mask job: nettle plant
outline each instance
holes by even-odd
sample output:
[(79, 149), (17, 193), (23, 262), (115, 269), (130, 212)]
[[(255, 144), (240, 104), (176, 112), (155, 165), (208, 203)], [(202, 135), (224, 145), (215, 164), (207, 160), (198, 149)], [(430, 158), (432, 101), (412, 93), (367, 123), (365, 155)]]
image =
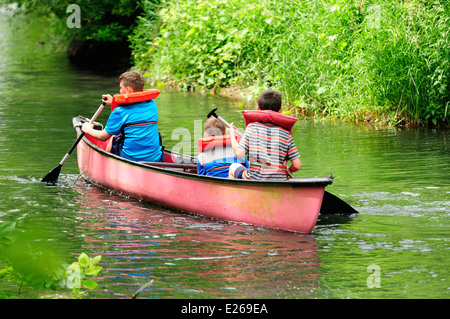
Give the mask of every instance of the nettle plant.
[(60, 287), (71, 289), (76, 298), (79, 294), (82, 288), (93, 289), (97, 288), (97, 284), (94, 280), (85, 278), (90, 277), (96, 277), (102, 268), (96, 264), (101, 260), (101, 256), (99, 255), (92, 258), (83, 252), (79, 257), (77, 262), (75, 262), (66, 267), (66, 271), (63, 277), (60, 282)]

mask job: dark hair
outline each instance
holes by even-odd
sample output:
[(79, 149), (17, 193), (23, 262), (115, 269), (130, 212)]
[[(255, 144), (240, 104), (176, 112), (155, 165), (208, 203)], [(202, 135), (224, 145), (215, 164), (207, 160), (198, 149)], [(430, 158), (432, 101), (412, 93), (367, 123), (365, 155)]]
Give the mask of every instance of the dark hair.
[(281, 108), (282, 104), (282, 95), (278, 91), (272, 90), (266, 90), (261, 93), (258, 97), (257, 101), (258, 107), (262, 110), (270, 110), (278, 112)]
[(119, 79), (119, 83), (124, 83), (122, 84), (126, 87), (132, 87), (135, 92), (142, 91), (144, 88), (145, 82), (143, 77), (139, 72), (133, 71), (127, 71), (120, 75)]
[(226, 131), (226, 127), (225, 126), (222, 122), (217, 119), (213, 117), (210, 117), (205, 123), (204, 128), (205, 132), (209, 134), (211, 136), (217, 136), (224, 135)]

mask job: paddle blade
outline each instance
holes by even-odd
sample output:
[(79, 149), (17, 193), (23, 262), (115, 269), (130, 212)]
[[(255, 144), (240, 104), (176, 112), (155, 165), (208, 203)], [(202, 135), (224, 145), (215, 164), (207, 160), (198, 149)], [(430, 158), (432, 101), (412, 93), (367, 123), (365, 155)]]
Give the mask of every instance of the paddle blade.
[(59, 176), (61, 169), (62, 165), (60, 163), (59, 165), (49, 172), (41, 181), (42, 182), (48, 183), (52, 183), (56, 182)]
[(358, 212), (348, 204), (334, 195), (326, 191), (325, 191), (321, 207), (320, 214), (324, 215), (329, 214), (344, 215), (348, 215), (357, 214)]

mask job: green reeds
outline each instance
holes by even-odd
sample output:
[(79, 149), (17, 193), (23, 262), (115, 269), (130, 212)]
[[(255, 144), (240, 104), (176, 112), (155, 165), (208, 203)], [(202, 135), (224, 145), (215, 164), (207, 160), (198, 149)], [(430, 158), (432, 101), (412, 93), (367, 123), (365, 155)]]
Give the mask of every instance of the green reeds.
[(195, 87), (214, 89), (233, 86), (255, 88), (254, 93), (270, 86), (281, 91), (288, 106), (312, 114), (323, 114), (346, 119), (389, 122), (393, 124), (449, 124), (447, 115), (450, 98), (449, 66), (450, 62), (450, 11), (448, 2), (419, 0), (401, 1), (380, 0), (376, 1), (324, 0), (281, 1), (261, 0), (172, 0), (162, 2), (157, 14), (159, 21), (154, 29), (154, 8), (148, 12), (148, 18), (140, 17), (141, 24), (131, 42), (141, 44), (134, 47), (135, 61), (138, 68), (147, 70), (156, 81), (174, 80), (184, 88)]
[(444, 5), (437, 1), (405, 1), (400, 4), (393, 4), (386, 0), (384, 5), (379, 7), (382, 23), (376, 32), (366, 32), (368, 41), (367, 50), (365, 54), (365, 68), (369, 70), (368, 74), (374, 91), (374, 98), (378, 101), (383, 101), (390, 104), (395, 109), (396, 113), (406, 121), (427, 124), (431, 123), (435, 125), (441, 122), (448, 122), (447, 109), (450, 99), (450, 80), (449, 76), (450, 56), (450, 41), (449, 32), (450, 20), (448, 3)]

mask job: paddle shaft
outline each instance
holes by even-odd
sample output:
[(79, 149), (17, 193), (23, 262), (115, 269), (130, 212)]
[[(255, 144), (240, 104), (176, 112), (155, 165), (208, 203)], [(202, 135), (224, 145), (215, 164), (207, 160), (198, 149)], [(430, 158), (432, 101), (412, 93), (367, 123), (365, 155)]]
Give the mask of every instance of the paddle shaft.
[[(63, 158), (59, 164), (60, 165), (62, 166), (67, 160), (73, 151), (84, 136), (86, 132), (82, 132), (79, 136), (75, 142)], [(105, 103), (102, 103), (93, 116), (90, 120), (90, 121), (88, 122), (92, 124), (97, 118), (102, 111), (105, 105)]]
[[(211, 116), (213, 116), (225, 125), (226, 127), (231, 128), (232, 128), (230, 123), (229, 123), (219, 115), (214, 112), (218, 109), (215, 107), (214, 107), (207, 116), (208, 118)], [(233, 130), (234, 128), (236, 134), (240, 137), (244, 136), (243, 135), (242, 133), (235, 128), (233, 126)]]
[[(53, 183), (57, 180), (61, 170), (61, 168), (65, 162), (66, 162), (70, 155), (76, 147), (77, 145), (81, 140), (85, 134), (86, 133), (82, 132), (75, 142), (57, 166), (46, 175), (42, 180), (42, 182)], [(98, 109), (89, 122), (90, 123), (92, 124), (96, 119), (103, 109), (105, 105), (104, 101)]]

